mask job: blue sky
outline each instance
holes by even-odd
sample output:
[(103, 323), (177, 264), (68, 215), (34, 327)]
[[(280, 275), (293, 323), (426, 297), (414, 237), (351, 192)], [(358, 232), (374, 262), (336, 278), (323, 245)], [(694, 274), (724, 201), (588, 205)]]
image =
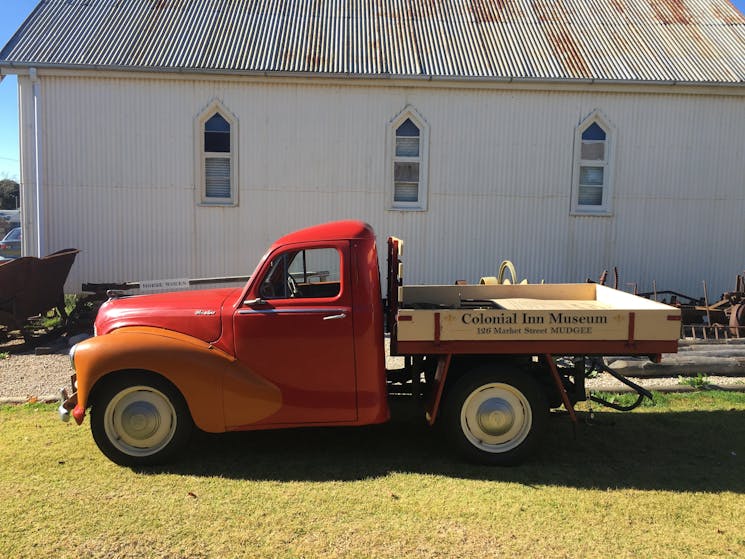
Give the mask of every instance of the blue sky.
[[(15, 76), (5, 76), (0, 85), (0, 179), (9, 178), (16, 180), (20, 179), (18, 134), (17, 83)], [(37, 0), (5, 0), (1, 9), (0, 28), (0, 48), (5, 45), (37, 4)]]
[[(18, 181), (20, 177), (19, 162), (17, 96), (17, 84), (15, 76), (6, 76), (0, 84), (0, 178), (11, 178)], [(4, 0), (0, 21), (0, 46), (4, 46), (24, 20), (37, 4), (39, 0)], [(745, 0), (732, 0), (733, 4), (743, 13), (745, 13)]]

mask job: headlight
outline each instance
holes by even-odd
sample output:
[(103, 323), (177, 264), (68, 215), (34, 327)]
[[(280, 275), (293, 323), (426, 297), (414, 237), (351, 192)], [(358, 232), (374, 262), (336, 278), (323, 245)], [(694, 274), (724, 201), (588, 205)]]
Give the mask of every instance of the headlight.
[(75, 362), (74, 358), (76, 350), (77, 344), (72, 346), (69, 352), (70, 364), (73, 371), (75, 371)]

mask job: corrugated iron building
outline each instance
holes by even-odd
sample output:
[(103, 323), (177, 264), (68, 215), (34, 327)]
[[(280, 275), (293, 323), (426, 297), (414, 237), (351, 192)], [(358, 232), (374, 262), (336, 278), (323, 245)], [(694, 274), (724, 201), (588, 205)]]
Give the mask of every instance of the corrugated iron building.
[(67, 286), (74, 291), (83, 283), (247, 274), (273, 238), (298, 227), (341, 217), (370, 221), (382, 239), (391, 233), (407, 239), (406, 282), (445, 283), (495, 274), (500, 260), (510, 258), (530, 281), (583, 281), (617, 265), (623, 282), (636, 282), (640, 290), (669, 289), (700, 295), (702, 279), (715, 294), (734, 288), (734, 276), (745, 268), (745, 241), (739, 218), (745, 214), (745, 18), (726, 0), (208, 0), (48, 0), (40, 3), (0, 54), (0, 71), (19, 75), (25, 253), (34, 254), (74, 246), (82, 249)]

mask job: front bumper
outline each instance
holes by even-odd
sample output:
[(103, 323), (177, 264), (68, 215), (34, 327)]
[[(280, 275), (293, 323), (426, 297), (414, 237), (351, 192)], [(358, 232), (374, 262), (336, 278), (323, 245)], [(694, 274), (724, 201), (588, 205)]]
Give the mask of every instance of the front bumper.
[(71, 379), (72, 395), (68, 397), (68, 392), (65, 388), (60, 389), (60, 404), (58, 408), (58, 412), (60, 419), (64, 422), (68, 422), (70, 417), (71, 412), (77, 424), (80, 425), (84, 418), (85, 412), (77, 406), (78, 400), (76, 382), (76, 374), (72, 374)]

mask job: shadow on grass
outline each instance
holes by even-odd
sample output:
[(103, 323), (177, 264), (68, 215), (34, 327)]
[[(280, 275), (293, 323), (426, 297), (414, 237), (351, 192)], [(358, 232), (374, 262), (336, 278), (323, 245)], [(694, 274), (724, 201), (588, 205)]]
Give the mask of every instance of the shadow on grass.
[(592, 421), (587, 413), (581, 414), (575, 437), (573, 427), (567, 415), (553, 413), (544, 446), (534, 459), (518, 467), (494, 468), (468, 464), (448, 452), (440, 432), (426, 427), (413, 408), (399, 402), (395, 407), (392, 421), (383, 425), (355, 428), (321, 428), (235, 433), (217, 435), (197, 434), (179, 463), (141, 472), (150, 475), (165, 473), (257, 480), (300, 481), (350, 481), (383, 476), (393, 472), (441, 475), (458, 478), (513, 482), (531, 486), (554, 485), (581, 488), (604, 488), (745, 493), (745, 411), (637, 413), (596, 413)]

